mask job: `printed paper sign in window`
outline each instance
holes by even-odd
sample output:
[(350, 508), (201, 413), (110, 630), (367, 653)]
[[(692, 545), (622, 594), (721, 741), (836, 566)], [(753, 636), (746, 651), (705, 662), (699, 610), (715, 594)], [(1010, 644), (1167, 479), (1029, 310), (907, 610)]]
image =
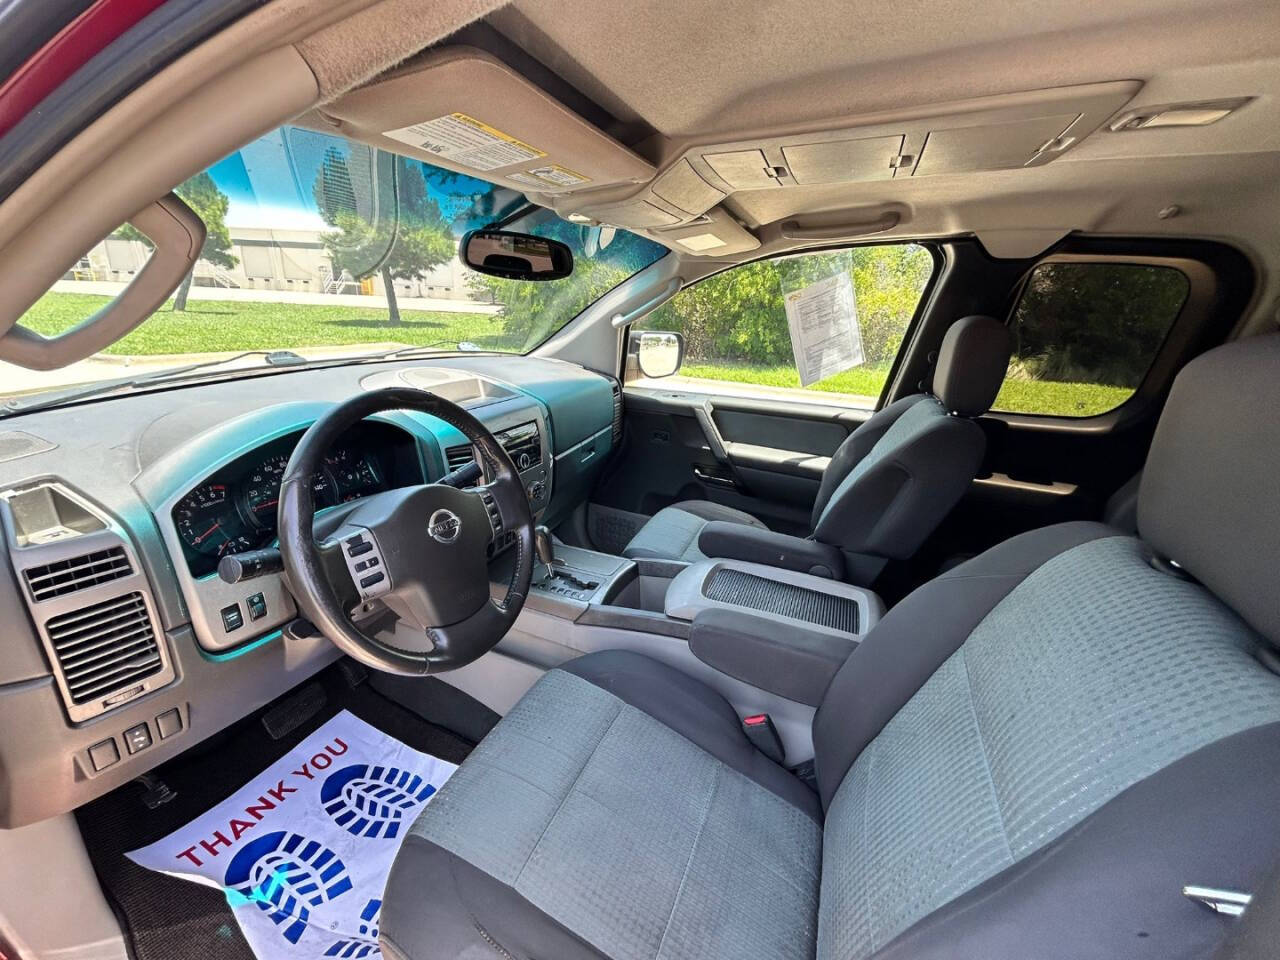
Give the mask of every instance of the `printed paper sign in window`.
[(807, 386), (863, 363), (865, 359), (851, 275), (847, 269), (799, 288), (784, 292), (784, 305), (798, 373), (802, 386)]

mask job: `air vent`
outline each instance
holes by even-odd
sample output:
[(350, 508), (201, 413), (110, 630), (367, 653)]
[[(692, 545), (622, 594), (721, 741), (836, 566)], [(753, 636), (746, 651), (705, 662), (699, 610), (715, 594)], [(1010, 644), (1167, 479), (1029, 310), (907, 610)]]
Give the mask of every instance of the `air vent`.
[(452, 472), (474, 461), (474, 451), (470, 444), (448, 447), (445, 452), (447, 471)]
[(615, 447), (620, 443), (623, 430), (623, 402), (621, 385), (615, 380), (611, 385), (612, 391), (612, 442)]
[(144, 598), (140, 592), (134, 592), (48, 619), (46, 628), (71, 701), (78, 705), (101, 700), (161, 671), (163, 663)]
[(532, 421), (498, 433), (496, 437), (520, 472), (539, 466), (542, 460), (541, 440), (537, 424)]
[(39, 602), (70, 594), (85, 588), (102, 584), (132, 574), (132, 568), (123, 548), (115, 547), (67, 559), (25, 569), (25, 576), (34, 601)]

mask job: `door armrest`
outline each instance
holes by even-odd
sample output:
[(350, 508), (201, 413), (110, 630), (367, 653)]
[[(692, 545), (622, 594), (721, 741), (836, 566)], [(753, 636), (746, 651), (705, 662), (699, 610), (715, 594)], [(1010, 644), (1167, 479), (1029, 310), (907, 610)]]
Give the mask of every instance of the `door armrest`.
[(831, 579), (839, 579), (843, 574), (843, 557), (838, 549), (830, 545), (743, 524), (723, 521), (711, 521), (704, 526), (699, 535), (697, 547), (706, 557), (738, 560), (791, 570)]

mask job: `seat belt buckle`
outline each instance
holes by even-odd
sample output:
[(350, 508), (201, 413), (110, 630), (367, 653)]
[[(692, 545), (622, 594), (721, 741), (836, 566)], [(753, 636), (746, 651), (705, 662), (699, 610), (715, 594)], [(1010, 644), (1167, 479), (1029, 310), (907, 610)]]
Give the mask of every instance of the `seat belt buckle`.
[(778, 764), (783, 764), (785, 754), (783, 744), (769, 715), (763, 713), (745, 717), (742, 721), (743, 730), (749, 740), (755, 748)]

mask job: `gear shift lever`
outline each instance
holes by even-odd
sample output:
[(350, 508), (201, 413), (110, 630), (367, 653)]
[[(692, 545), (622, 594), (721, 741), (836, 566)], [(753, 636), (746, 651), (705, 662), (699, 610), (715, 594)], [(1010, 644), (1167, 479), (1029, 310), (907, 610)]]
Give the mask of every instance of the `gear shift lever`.
[(536, 554), (539, 560), (546, 568), (546, 575), (548, 579), (553, 579), (555, 575), (554, 570), (555, 559), (554, 546), (550, 531), (545, 525), (537, 525), (534, 531), (534, 542)]

